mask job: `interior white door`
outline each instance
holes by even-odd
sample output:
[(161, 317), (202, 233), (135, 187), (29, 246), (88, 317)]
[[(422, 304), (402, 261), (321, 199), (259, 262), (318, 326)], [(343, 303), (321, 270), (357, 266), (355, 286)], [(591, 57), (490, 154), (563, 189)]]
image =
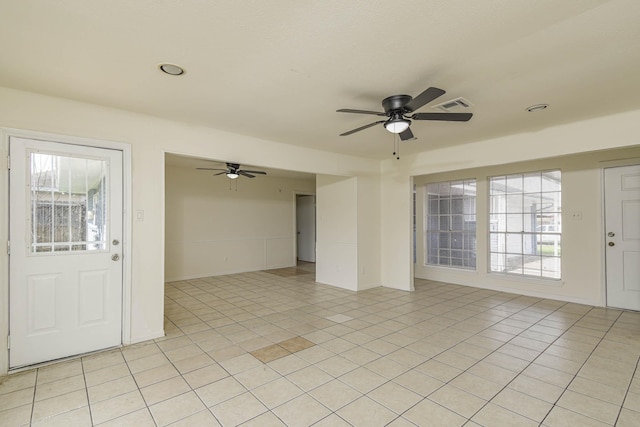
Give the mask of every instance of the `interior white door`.
[(300, 261), (315, 262), (316, 231), (315, 216), (315, 196), (311, 195), (298, 195), (296, 199), (297, 240), (297, 256)]
[(606, 254), (607, 306), (636, 310), (640, 310), (640, 165), (611, 168), (605, 169), (605, 198)]
[(10, 182), (10, 367), (14, 368), (119, 345), (122, 341), (122, 298), (123, 268), (121, 247), (123, 213), (122, 151), (11, 137), (9, 142), (11, 159)]

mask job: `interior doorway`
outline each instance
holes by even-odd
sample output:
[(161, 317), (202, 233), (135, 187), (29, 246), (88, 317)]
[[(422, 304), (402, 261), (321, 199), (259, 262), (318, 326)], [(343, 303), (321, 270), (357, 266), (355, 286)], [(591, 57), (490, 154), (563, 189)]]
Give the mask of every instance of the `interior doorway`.
[(296, 250), (297, 261), (316, 263), (316, 210), (315, 195), (301, 194), (297, 194), (296, 197)]
[(635, 310), (640, 310), (640, 164), (631, 166), (619, 167), (605, 169), (605, 208), (606, 278), (607, 306)]

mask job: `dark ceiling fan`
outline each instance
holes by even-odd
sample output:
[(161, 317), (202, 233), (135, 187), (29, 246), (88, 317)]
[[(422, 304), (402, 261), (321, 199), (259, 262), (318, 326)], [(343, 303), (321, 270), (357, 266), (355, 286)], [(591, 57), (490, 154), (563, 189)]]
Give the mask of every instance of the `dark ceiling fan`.
[(394, 95), (386, 98), (381, 102), (385, 112), (380, 112), (364, 110), (346, 109), (340, 109), (335, 111), (340, 112), (376, 115), (378, 116), (387, 117), (387, 119), (374, 122), (349, 131), (339, 135), (346, 136), (354, 133), (382, 123), (388, 131), (399, 134), (401, 140), (404, 141), (415, 139), (415, 137), (410, 129), (411, 120), (463, 121), (467, 121), (471, 119), (473, 113), (415, 113), (413, 112), (446, 93), (444, 90), (434, 87), (430, 87), (414, 98), (408, 95)]
[(247, 170), (240, 169), (240, 164), (234, 163), (226, 163), (228, 169), (212, 168), (195, 168), (201, 170), (205, 170), (222, 171), (213, 175), (216, 176), (225, 174), (228, 178), (232, 179), (236, 179), (241, 175), (250, 178), (255, 178), (255, 174), (266, 175), (267, 173), (263, 171)]

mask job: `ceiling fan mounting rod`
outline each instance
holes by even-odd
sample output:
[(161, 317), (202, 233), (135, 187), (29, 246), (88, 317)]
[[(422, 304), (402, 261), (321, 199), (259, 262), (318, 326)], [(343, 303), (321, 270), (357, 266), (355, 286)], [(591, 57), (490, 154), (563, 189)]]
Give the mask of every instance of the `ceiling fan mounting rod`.
[(406, 108), (406, 106), (412, 99), (412, 97), (408, 95), (393, 95), (386, 98), (382, 101), (382, 105), (386, 113), (392, 113), (397, 111), (403, 113), (407, 112), (411, 112), (412, 110)]

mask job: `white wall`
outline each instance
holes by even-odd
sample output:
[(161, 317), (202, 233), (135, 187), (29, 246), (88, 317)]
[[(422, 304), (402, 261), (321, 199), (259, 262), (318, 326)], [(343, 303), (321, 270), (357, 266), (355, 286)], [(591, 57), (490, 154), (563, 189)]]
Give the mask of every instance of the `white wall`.
[(165, 183), (165, 281), (171, 281), (292, 266), (296, 264), (294, 227), (295, 221), (295, 192), (313, 192), (315, 188), (315, 179), (301, 180), (263, 176), (252, 179), (241, 177), (233, 181), (223, 176), (213, 176), (210, 172), (167, 165)]
[[(499, 170), (514, 170), (513, 163), (580, 153), (640, 146), (640, 135), (637, 124), (640, 120), (640, 110), (568, 124), (532, 133), (526, 133), (425, 152), (397, 160), (383, 161), (382, 205), (382, 237), (383, 285), (410, 290), (414, 284), (408, 264), (412, 263), (410, 199), (411, 177), (416, 176), (500, 165), (510, 165)], [(535, 295), (600, 305), (604, 303), (604, 275), (603, 256), (600, 245), (602, 236), (601, 209), (601, 168), (610, 163), (599, 163), (604, 157), (592, 158), (590, 166), (577, 166), (566, 160), (561, 166), (568, 171), (563, 177), (563, 185), (578, 190), (569, 195), (568, 189), (562, 193), (568, 206), (563, 206), (564, 210), (574, 209), (583, 211), (583, 225), (571, 224), (562, 230), (569, 234), (563, 238), (563, 271), (565, 282), (559, 286), (552, 286), (523, 283), (514, 286), (512, 280), (480, 278), (477, 273), (467, 273), (421, 272), (420, 276), (476, 286), (485, 286)], [(580, 257), (571, 257), (568, 252), (572, 245), (590, 248)], [(635, 151), (624, 151), (617, 158), (639, 157)], [(478, 257), (478, 269), (486, 268), (486, 258)], [(536, 166), (552, 167), (550, 161), (542, 160)], [(593, 267), (588, 275), (583, 273), (585, 262)], [(486, 202), (479, 201), (478, 210), (486, 208)], [(591, 285), (584, 284), (586, 279)]]
[(318, 282), (332, 285), (355, 291), (381, 286), (380, 211), (380, 176), (363, 174), (357, 177), (317, 176), (317, 248), (319, 256), (316, 265), (316, 278)]
[(382, 286), (410, 291), (414, 290), (413, 281), (412, 232), (411, 226), (412, 216), (412, 180), (404, 165), (394, 163), (399, 161), (394, 160), (383, 163), (381, 191), (381, 251), (382, 255), (381, 274)]
[[(132, 151), (132, 211), (127, 214), (133, 219), (135, 211), (144, 210), (144, 221), (133, 221), (132, 236), (132, 253), (128, 255), (132, 264), (131, 279), (131, 322), (130, 327), (131, 343), (161, 336), (163, 332), (164, 258), (164, 157), (166, 152), (216, 159), (232, 159), (236, 162), (280, 169), (322, 174), (350, 176), (378, 174), (379, 161), (308, 149), (143, 115), (135, 113), (0, 87), (0, 127), (11, 128), (88, 138), (93, 138), (130, 144)], [(8, 307), (7, 275), (4, 269), (0, 277), (0, 300), (3, 316)], [(6, 190), (7, 170), (0, 177), (0, 198), (4, 207), (9, 199)], [(0, 320), (0, 342), (6, 342), (7, 320), (4, 316)], [(3, 221), (0, 227), (6, 227), (0, 235), (0, 246), (5, 247), (7, 222)], [(0, 375), (6, 364), (6, 352), (0, 351)], [(0, 265), (6, 265), (7, 254), (0, 250)], [(355, 266), (358, 261), (350, 260)]]
[(316, 180), (316, 210), (317, 242), (316, 281), (354, 291), (358, 290), (358, 240), (357, 189), (358, 185), (357, 178), (322, 175), (317, 175)]
[(381, 204), (380, 191), (380, 176), (360, 175), (357, 182), (357, 237), (358, 259), (358, 290), (366, 289), (381, 286), (381, 236), (380, 232), (381, 222), (380, 208)]

